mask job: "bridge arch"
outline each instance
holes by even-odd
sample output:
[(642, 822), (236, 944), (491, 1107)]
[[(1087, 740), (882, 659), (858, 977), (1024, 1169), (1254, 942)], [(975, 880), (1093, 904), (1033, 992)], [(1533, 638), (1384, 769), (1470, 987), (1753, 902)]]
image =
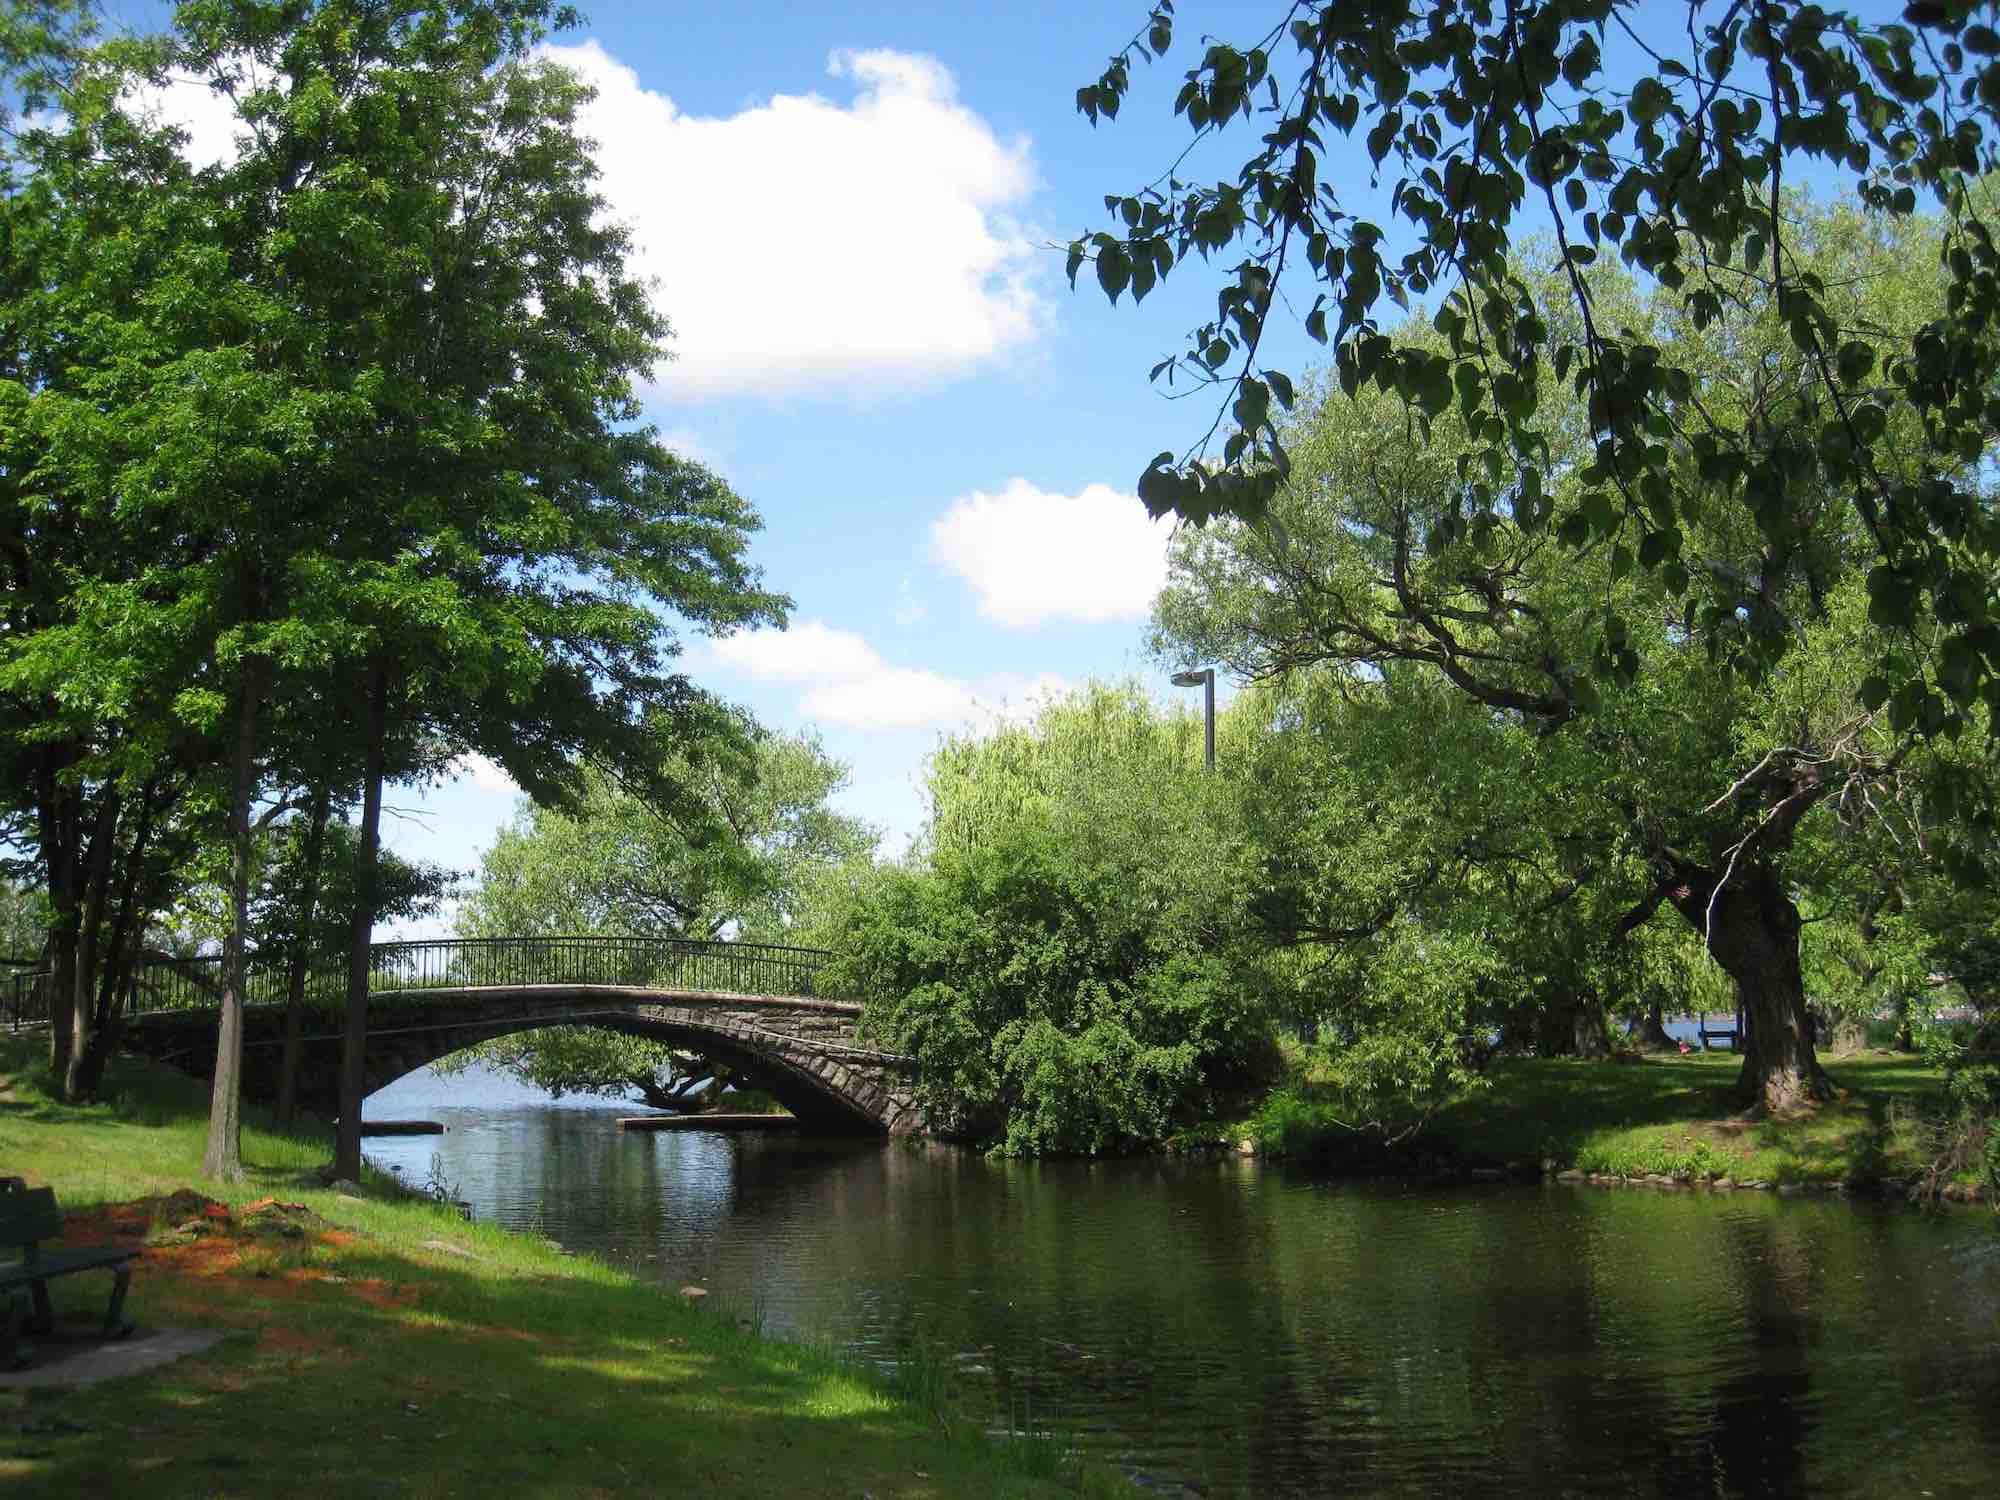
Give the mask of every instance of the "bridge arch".
[[(419, 941), (375, 945), (364, 1071), (365, 1093), (480, 1040), (552, 1026), (591, 1025), (668, 1042), (730, 1063), (818, 1129), (900, 1134), (921, 1132), (913, 1060), (866, 1046), (858, 1035), (862, 1006), (814, 993), (825, 953), (767, 945), (588, 937)], [(220, 972), (213, 959), (163, 961), (141, 967), (125, 1029), (127, 1046), (205, 1076), (214, 1061)], [(244, 1090), (252, 1097), (275, 1097), (283, 1052), (283, 992), (274, 970), (251, 969), (244, 1012)], [(336, 1108), (341, 1025), (336, 983), (314, 985), (325, 1003), (311, 1010), (302, 1047), (298, 1098), (304, 1107), (330, 1115)]]
[[(834, 1038), (851, 1032), (860, 1007), (820, 1001), (801, 1014), (801, 1002), (767, 1007), (761, 997), (692, 995), (606, 996), (603, 987), (539, 986), (514, 1000), (479, 996), (469, 1017), (434, 994), (425, 996), (417, 1015), (394, 1016), (382, 995), (372, 1003), (364, 1088), (368, 1094), (466, 1047), (501, 1036), (557, 1027), (590, 1026), (664, 1043), (729, 1065), (747, 1082), (766, 1091), (813, 1129), (841, 1133), (907, 1133), (901, 1117), (910, 1112), (908, 1060)], [(821, 1023), (802, 1036), (796, 1029), (801, 1021)], [(256, 1044), (246, 1037), (246, 1054)]]

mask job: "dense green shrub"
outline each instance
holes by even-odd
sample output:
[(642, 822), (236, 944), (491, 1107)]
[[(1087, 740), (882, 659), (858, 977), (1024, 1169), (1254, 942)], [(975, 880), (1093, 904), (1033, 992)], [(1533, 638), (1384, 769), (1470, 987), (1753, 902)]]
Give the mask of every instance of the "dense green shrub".
[(870, 1031), (922, 1060), (924, 1101), (941, 1129), (998, 1142), (1011, 1154), (1096, 1153), (1162, 1140), (1174, 1123), (1255, 1074), (1270, 1051), (1262, 968), (1240, 948), (1241, 844), (1212, 813), (1217, 779), (1204, 773), (1186, 721), (1157, 712), (1136, 689), (1100, 688), (1044, 712), (1033, 727), (945, 745), (932, 763), (933, 818), (929, 848), (911, 865), (887, 869), (849, 894), (834, 944), (843, 954), (829, 982), (868, 998)]

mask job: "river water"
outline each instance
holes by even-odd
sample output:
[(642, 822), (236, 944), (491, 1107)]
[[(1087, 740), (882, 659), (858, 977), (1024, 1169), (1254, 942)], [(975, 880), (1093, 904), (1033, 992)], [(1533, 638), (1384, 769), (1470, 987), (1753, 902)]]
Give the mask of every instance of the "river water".
[(776, 1335), (831, 1339), (884, 1362), (918, 1347), (957, 1366), (972, 1390), (988, 1390), (995, 1429), (1059, 1431), (1162, 1492), (1214, 1495), (2000, 1495), (2000, 1220), (1984, 1209), (1932, 1214), (1862, 1201), (1541, 1185), (1457, 1187), (1325, 1180), (1240, 1158), (1013, 1164), (934, 1144), (617, 1130), (631, 1106), (546, 1098), (487, 1072), (440, 1080), (425, 1070), (370, 1097), (369, 1117), (440, 1119), (445, 1136), (370, 1139), (367, 1154), (419, 1185), (436, 1169), (486, 1219), (541, 1232), (676, 1287), (694, 1282)]

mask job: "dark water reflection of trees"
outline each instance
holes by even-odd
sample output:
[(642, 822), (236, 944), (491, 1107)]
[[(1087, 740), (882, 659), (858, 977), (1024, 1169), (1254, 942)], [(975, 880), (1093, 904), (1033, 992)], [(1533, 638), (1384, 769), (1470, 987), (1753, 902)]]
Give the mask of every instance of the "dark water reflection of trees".
[(1864, 1203), (1558, 1187), (1451, 1189), (1322, 1182), (1241, 1161), (1006, 1164), (950, 1149), (771, 1137), (622, 1136), (604, 1111), (494, 1104), (465, 1112), (408, 1096), (414, 1078), (381, 1114), (426, 1112), (454, 1124), (445, 1138), (379, 1140), (371, 1153), (421, 1180), (432, 1154), (481, 1212), (615, 1259), (674, 1287), (694, 1278), (777, 1332), (833, 1337), (884, 1360), (918, 1340), (960, 1363), (973, 1390), (990, 1389), (995, 1423), (1063, 1425), (1108, 1459), (1221, 1494), (1982, 1494), (2000, 1471), (2000, 1228), (1981, 1212), (1936, 1217)]

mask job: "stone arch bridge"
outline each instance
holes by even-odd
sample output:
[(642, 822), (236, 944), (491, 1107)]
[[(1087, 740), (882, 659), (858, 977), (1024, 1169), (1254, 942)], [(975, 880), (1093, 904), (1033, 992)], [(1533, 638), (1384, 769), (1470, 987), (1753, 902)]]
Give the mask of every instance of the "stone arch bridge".
[[(774, 945), (654, 939), (562, 937), (377, 943), (373, 950), (364, 1091), (368, 1093), (472, 1043), (549, 1026), (590, 1025), (657, 1040), (729, 1064), (817, 1130), (911, 1135), (925, 1128), (914, 1099), (915, 1061), (865, 1045), (858, 1035), (861, 1004), (817, 996), (814, 979), (829, 953)], [(140, 970), (125, 1028), (125, 1046), (206, 1078), (212, 1073), (219, 1021), (218, 960), (157, 961)], [(298, 1081), (301, 1106), (329, 1116), (336, 1111), (345, 975), (328, 968), (310, 979)], [(283, 1045), (286, 976), (281, 966), (253, 966), (246, 984), (244, 1091), (253, 1098), (276, 1099)]]

